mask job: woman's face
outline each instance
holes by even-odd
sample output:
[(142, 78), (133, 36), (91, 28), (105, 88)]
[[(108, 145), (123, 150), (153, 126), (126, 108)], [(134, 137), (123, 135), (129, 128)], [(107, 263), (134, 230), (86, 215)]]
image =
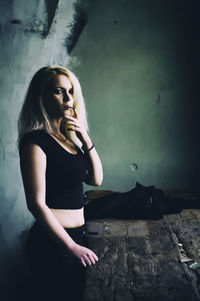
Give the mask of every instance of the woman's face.
[(55, 118), (64, 117), (64, 115), (70, 115), (71, 113), (71, 109), (69, 108), (72, 108), (74, 104), (73, 95), (73, 88), (70, 80), (64, 75), (56, 75), (51, 81), (44, 98), (44, 105), (47, 112), (50, 117), (51, 118)]

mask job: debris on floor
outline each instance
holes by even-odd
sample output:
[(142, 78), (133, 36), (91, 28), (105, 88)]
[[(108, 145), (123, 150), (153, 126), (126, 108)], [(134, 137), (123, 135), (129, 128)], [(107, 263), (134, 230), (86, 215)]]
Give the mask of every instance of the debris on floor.
[(200, 268), (200, 263), (199, 262), (195, 262), (189, 266), (191, 270), (192, 269), (195, 270)]
[(183, 263), (189, 262), (194, 260), (192, 260), (192, 259), (188, 257), (186, 252), (184, 248), (182, 243), (179, 242), (178, 237), (174, 234), (176, 233), (173, 233), (174, 239), (177, 245), (180, 257), (180, 261)]

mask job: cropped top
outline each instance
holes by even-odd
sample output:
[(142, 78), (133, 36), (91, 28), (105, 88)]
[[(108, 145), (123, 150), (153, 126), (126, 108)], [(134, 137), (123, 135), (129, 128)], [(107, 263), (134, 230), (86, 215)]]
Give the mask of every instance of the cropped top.
[(90, 174), (91, 168), (89, 160), (77, 146), (77, 154), (71, 154), (60, 145), (52, 136), (42, 129), (34, 130), (29, 132), (22, 137), (19, 149), (20, 153), (22, 150), (22, 146), (27, 143), (33, 143), (39, 145), (46, 155), (47, 162), (46, 171), (46, 203), (48, 207), (55, 209), (80, 209), (84, 206), (83, 187), (83, 181), (87, 181)]

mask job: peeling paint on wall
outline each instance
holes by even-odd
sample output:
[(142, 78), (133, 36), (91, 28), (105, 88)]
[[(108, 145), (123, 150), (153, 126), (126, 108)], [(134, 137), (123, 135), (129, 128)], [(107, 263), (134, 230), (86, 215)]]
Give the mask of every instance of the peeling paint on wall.
[(73, 24), (70, 25), (70, 34), (66, 39), (66, 43), (67, 53), (70, 54), (71, 54), (72, 51), (77, 42), (79, 37), (88, 21), (88, 16), (84, 10), (77, 4), (75, 6), (75, 13), (74, 17)]
[(134, 171), (138, 170), (138, 165), (137, 164), (132, 162), (130, 165), (130, 168), (132, 172), (136, 172)]
[(52, 25), (55, 17), (56, 11), (58, 7), (59, 0), (43, 0), (45, 1), (46, 9), (46, 17), (44, 14), (44, 19), (41, 19), (37, 17), (32, 17), (32, 19), (26, 19), (22, 20), (18, 19), (14, 19), (10, 20), (10, 23), (14, 25), (21, 25), (22, 29), (26, 32), (36, 33), (37, 34), (42, 38), (46, 38), (48, 35)]
[(47, 10), (47, 17), (48, 15), (47, 20), (46, 29), (43, 33), (44, 38), (45, 37), (47, 36), (49, 32), (55, 16), (57, 7), (58, 7), (59, 0), (45, 0), (45, 2)]
[(42, 38), (46, 38), (47, 34), (48, 34), (48, 30), (47, 29), (48, 25), (46, 21), (39, 19), (35, 17), (30, 20), (19, 20), (15, 19), (10, 21), (11, 24), (15, 25), (19, 25), (24, 32), (28, 33), (32, 33), (37, 34)]
[(17, 19), (14, 19), (9, 22), (12, 24), (21, 24), (21, 21)]

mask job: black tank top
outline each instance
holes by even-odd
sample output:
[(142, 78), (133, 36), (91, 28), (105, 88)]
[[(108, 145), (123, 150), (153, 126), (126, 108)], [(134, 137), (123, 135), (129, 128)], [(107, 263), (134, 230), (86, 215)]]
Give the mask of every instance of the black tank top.
[(43, 129), (34, 130), (24, 135), (21, 140), (19, 151), (20, 153), (22, 150), (22, 146), (27, 143), (33, 143), (39, 145), (46, 155), (47, 160), (46, 175), (46, 203), (50, 208), (59, 209), (81, 209), (84, 205), (83, 190), (83, 186), (82, 182), (87, 180), (90, 174), (91, 166), (88, 158), (83, 154), (81, 150), (77, 147), (77, 154), (72, 154), (67, 151), (49, 134)]

